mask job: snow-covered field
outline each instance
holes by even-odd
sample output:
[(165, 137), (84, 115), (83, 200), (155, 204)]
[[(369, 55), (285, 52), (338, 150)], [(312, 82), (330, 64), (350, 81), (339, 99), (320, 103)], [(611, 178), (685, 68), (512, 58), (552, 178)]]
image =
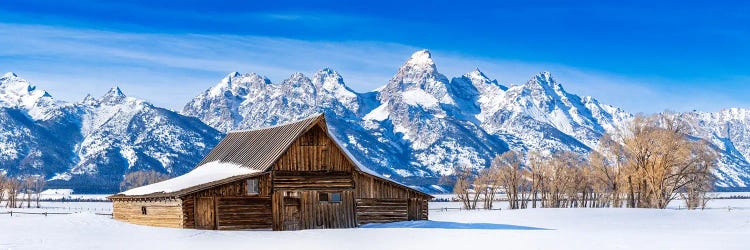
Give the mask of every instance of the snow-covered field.
[[(257, 248), (280, 249), (492, 249), (500, 248), (507, 249), (748, 249), (750, 236), (750, 200), (715, 200), (710, 203), (711, 208), (703, 211), (634, 209), (544, 209), (477, 211), (430, 211), (430, 221), (407, 222), (373, 225), (355, 229), (321, 230), (309, 230), (290, 232), (250, 231), (211, 231), (159, 228), (126, 224), (96, 213), (109, 213), (112, 204), (99, 202), (45, 202), (42, 209), (14, 209), (14, 211), (47, 211), (51, 212), (72, 211), (71, 215), (15, 215), (0, 214), (0, 249), (244, 249)], [(429, 208), (458, 207), (458, 203), (431, 203)], [(0, 213), (8, 210), (3, 208)]]

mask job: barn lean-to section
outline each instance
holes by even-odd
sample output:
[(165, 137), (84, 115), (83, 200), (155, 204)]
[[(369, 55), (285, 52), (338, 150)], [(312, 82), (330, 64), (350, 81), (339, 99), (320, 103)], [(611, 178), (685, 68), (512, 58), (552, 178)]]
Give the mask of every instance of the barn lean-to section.
[[(363, 166), (358, 166), (342, 148), (331, 138), (323, 115), (318, 115), (297, 122), (256, 130), (230, 132), (198, 165), (192, 172), (169, 181), (184, 185), (186, 179), (192, 178), (210, 181), (187, 187), (171, 188), (170, 183), (152, 184), (162, 188), (162, 192), (147, 193), (156, 190), (153, 186), (133, 189), (110, 197), (114, 203), (114, 215), (115, 219), (146, 225), (206, 229), (233, 230), (259, 229), (264, 230), (292, 230), (330, 228), (350, 228), (369, 223), (378, 223), (409, 220), (426, 220), (428, 216), (427, 203), (431, 196), (374, 174)], [(229, 167), (241, 166), (245, 169), (232, 172), (216, 167), (218, 173), (205, 167), (213, 165), (229, 164)], [(190, 177), (191, 173), (203, 171), (205, 175), (215, 175), (210, 178), (202, 176)], [(138, 215), (144, 207), (156, 212)]]

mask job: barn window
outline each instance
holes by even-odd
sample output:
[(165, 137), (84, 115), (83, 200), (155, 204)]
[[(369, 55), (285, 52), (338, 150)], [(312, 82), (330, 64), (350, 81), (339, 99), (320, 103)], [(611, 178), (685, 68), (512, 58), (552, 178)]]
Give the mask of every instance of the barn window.
[(141, 209), (142, 216), (143, 215), (147, 215), (147, 208), (146, 206), (142, 206)]
[(342, 200), (341, 193), (326, 193), (323, 192), (319, 193), (319, 201), (324, 202), (341, 202)]
[(341, 193), (329, 193), (330, 197), (329, 198), (330, 202), (341, 202), (342, 200)]
[(259, 194), (258, 180), (257, 178), (247, 179), (247, 194)]

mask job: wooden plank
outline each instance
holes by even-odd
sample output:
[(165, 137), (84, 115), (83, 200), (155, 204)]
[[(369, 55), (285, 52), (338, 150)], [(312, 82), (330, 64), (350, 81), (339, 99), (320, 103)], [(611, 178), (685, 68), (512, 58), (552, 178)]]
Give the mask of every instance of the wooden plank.
[[(143, 225), (169, 227), (182, 227), (183, 223), (183, 215), (181, 205), (181, 200), (177, 199), (155, 199), (156, 200), (133, 201), (135, 200), (123, 201), (113, 201), (113, 218), (135, 224)], [(142, 208), (145, 207), (147, 212), (146, 214), (142, 214)]]
[(199, 197), (196, 199), (195, 220), (195, 227), (198, 229), (216, 229), (216, 224), (215, 199), (212, 197)]
[(359, 225), (370, 223), (382, 223), (389, 222), (404, 221), (409, 219), (408, 206), (408, 199), (383, 199), (367, 198), (365, 199), (357, 199), (356, 213), (357, 215), (357, 221)]

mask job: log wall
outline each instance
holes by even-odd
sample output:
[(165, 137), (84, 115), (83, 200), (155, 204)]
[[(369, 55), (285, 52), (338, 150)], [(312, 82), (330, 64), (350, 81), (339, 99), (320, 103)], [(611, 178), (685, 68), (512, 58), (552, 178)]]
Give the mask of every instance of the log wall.
[(276, 171), (274, 174), (272, 183), (274, 189), (279, 190), (337, 190), (354, 189), (354, 182), (351, 172), (330, 172), (326, 171), (308, 172)]
[(272, 229), (272, 215), (271, 198), (267, 197), (221, 197), (217, 199), (217, 228), (220, 230), (258, 229)]
[[(430, 197), (405, 187), (399, 185), (367, 174), (354, 172), (354, 179), (356, 183), (355, 188), (355, 195), (358, 208), (358, 224), (373, 223), (386, 221), (412, 220), (428, 220), (428, 202)], [(401, 205), (393, 207), (399, 216), (395, 217), (390, 214), (384, 217), (376, 215), (379, 211), (386, 211), (388, 206), (393, 204), (396, 201), (406, 203), (406, 211), (401, 211)], [(369, 208), (359, 210), (360, 204)], [(402, 216), (401, 212), (405, 212), (406, 217)], [(364, 218), (359, 217), (360, 214), (364, 215)], [(382, 206), (378, 203), (383, 200)], [(393, 218), (400, 218), (396, 220)]]
[(371, 223), (384, 223), (400, 221), (405, 221), (409, 219), (408, 206), (408, 200), (399, 198), (363, 198), (356, 200), (356, 213), (359, 225)]
[[(354, 199), (352, 190), (300, 190), (296, 191), (276, 191), (273, 196), (274, 230), (324, 229), (337, 228), (346, 228), (357, 227), (356, 219)], [(341, 202), (320, 201), (319, 196), (321, 192), (330, 193), (341, 193)]]
[[(152, 226), (169, 227), (179, 228), (183, 226), (183, 222), (182, 203), (180, 199), (171, 199), (161, 198), (163, 199), (141, 200), (113, 200), (113, 218), (119, 220), (135, 224)], [(144, 206), (147, 212), (145, 216), (141, 213)]]
[[(271, 181), (270, 173), (256, 177), (254, 177), (259, 179), (259, 194), (255, 195), (247, 195), (246, 179), (237, 181), (194, 193), (186, 196), (182, 198), (183, 205), (182, 209), (183, 215), (183, 227), (188, 228), (196, 228), (195, 219), (196, 208), (195, 203), (197, 198), (206, 197), (217, 199), (216, 205), (222, 205), (220, 197), (246, 197), (250, 198), (255, 197), (265, 197), (270, 207)], [(226, 219), (223, 224), (228, 226), (224, 229), (254, 229), (262, 227), (252, 223), (248, 224), (227, 223)], [(216, 220), (218, 227), (222, 227), (222, 220)], [(216, 216), (221, 219), (221, 210)], [(247, 211), (242, 211), (239, 213), (250, 213)], [(268, 218), (270, 221), (270, 213), (267, 214)], [(225, 211), (229, 213), (234, 213), (231, 211)]]

